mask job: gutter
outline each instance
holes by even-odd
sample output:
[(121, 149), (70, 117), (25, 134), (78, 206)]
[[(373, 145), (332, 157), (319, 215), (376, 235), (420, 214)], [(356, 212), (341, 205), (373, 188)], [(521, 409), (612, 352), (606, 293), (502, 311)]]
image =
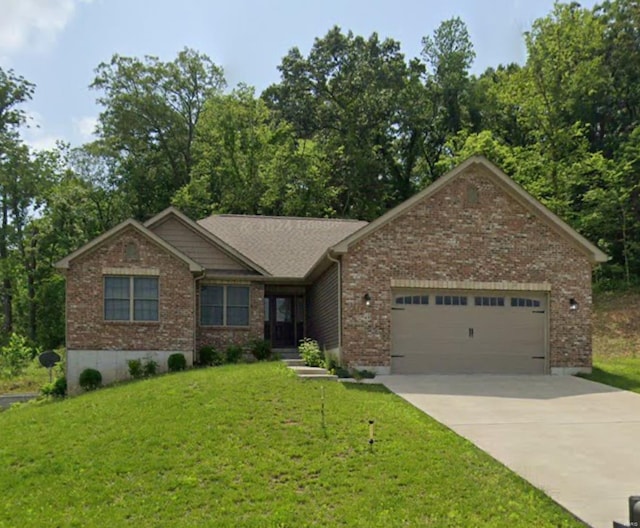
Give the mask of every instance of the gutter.
[(331, 255), (332, 251), (328, 250), (326, 254), (328, 259), (332, 262), (337, 263), (338, 267), (338, 332), (338, 347), (340, 359), (341, 361), (342, 351), (342, 278), (341, 259), (337, 259)]

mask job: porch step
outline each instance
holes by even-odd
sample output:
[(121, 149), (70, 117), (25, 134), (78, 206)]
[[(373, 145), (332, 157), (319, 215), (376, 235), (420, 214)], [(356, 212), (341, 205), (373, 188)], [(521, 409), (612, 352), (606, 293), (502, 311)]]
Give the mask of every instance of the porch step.
[(300, 359), (299, 353), (297, 348), (292, 348), (290, 349), (274, 349), (273, 352), (275, 354), (283, 360), (292, 359)]
[(337, 376), (329, 374), (329, 373), (326, 369), (318, 367), (311, 367), (302, 365), (304, 366), (290, 366), (289, 368), (295, 372), (297, 376), (303, 379), (330, 380), (338, 380)]
[(282, 361), (289, 367), (300, 367), (305, 366), (305, 363), (303, 359), (299, 358), (294, 358), (292, 359), (283, 359)]

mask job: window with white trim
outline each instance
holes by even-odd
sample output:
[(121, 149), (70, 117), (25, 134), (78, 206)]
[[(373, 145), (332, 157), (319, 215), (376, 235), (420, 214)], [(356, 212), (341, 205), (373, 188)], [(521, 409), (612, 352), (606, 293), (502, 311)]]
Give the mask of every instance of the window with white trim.
[(109, 321), (159, 321), (158, 306), (159, 302), (158, 287), (158, 278), (146, 276), (104, 276), (104, 320)]
[(200, 291), (200, 316), (201, 324), (207, 326), (249, 326), (250, 293), (249, 286), (237, 285), (202, 285)]

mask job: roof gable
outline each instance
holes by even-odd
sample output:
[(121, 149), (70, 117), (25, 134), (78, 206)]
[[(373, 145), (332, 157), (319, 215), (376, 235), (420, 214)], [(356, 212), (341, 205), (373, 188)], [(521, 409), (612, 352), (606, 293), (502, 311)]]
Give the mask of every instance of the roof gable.
[(55, 263), (55, 267), (61, 269), (68, 269), (72, 261), (81, 256), (88, 253), (101, 246), (115, 236), (129, 228), (132, 228), (151, 241), (187, 264), (191, 272), (200, 272), (205, 269), (189, 257), (165, 241), (136, 220), (128, 219), (97, 237), (62, 259)]
[(286, 279), (304, 279), (331, 246), (365, 226), (366, 222), (354, 220), (240, 215), (214, 215), (198, 221), (198, 224), (253, 260), (275, 277)]
[(338, 254), (346, 253), (351, 246), (404, 213), (420, 202), (434, 195), (441, 189), (465, 173), (468, 169), (477, 164), (487, 169), (487, 173), (494, 182), (520, 204), (530, 211), (585, 254), (593, 264), (605, 262), (609, 259), (607, 255), (572, 228), (517, 184), (501, 170), (482, 156), (473, 156), (440, 178), (423, 190), (397, 206), (363, 228), (347, 237), (332, 247), (331, 251)]
[(213, 246), (234, 261), (240, 263), (243, 267), (262, 275), (271, 275), (268, 271), (234, 247), (231, 246), (213, 233), (192, 220), (174, 207), (169, 207), (147, 221), (144, 224), (148, 229), (153, 230), (169, 219), (173, 218), (205, 240), (209, 244)]

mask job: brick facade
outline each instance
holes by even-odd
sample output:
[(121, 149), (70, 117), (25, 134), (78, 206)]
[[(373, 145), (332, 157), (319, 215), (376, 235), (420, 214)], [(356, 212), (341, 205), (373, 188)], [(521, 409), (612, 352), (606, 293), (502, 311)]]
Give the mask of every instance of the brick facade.
[[(72, 261), (66, 273), (67, 277), (66, 296), (67, 350), (91, 350), (182, 351), (191, 354), (194, 348), (195, 320), (195, 305), (194, 280), (187, 264), (132, 228), (127, 228), (102, 245)], [(103, 278), (105, 274), (112, 274), (114, 269), (131, 270), (132, 274), (158, 271), (159, 285), (159, 322), (120, 322), (104, 320), (104, 295)], [(127, 255), (127, 248), (136, 248), (136, 256)]]
[[(537, 283), (550, 282), (549, 309), (550, 325), (549, 332), (550, 368), (589, 368), (591, 364), (591, 267), (589, 259), (576, 246), (496, 184), (485, 167), (472, 165), (450, 183), (356, 243), (342, 257), (343, 318), (342, 357), (349, 366), (389, 367), (391, 350), (391, 279)], [(579, 310), (568, 310), (570, 297), (578, 302)], [(371, 294), (372, 304), (367, 307), (363, 301), (364, 293)]]

